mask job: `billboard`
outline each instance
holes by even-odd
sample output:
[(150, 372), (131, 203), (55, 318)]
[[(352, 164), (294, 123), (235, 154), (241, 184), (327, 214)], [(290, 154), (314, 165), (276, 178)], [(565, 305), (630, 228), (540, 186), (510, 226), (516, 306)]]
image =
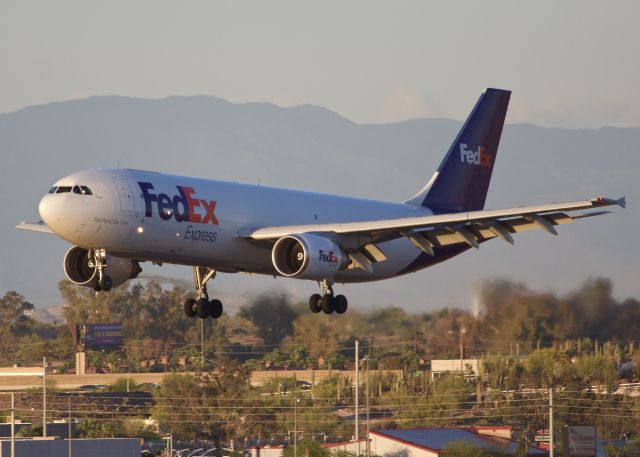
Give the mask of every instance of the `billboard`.
[(84, 342), (87, 349), (105, 349), (112, 348), (117, 349), (123, 346), (123, 326), (119, 323), (113, 323), (109, 324), (86, 324), (85, 329)]
[(596, 457), (596, 430), (595, 426), (566, 426), (564, 432), (564, 438), (566, 447), (568, 450), (568, 455), (571, 457)]

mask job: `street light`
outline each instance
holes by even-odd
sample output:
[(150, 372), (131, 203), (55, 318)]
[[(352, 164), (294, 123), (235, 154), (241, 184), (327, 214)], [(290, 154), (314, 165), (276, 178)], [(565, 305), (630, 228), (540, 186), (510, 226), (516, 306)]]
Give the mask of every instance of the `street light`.
[(46, 389), (46, 367), (47, 369), (46, 355), (43, 359), (43, 438), (47, 438), (47, 411), (46, 398), (47, 394)]
[(458, 333), (459, 337), (460, 360), (460, 370), (463, 374), (464, 370), (464, 366), (463, 362), (464, 358), (464, 339), (463, 339), (466, 332), (466, 328), (462, 327), (457, 332), (453, 330), (449, 330), (447, 333), (451, 335)]

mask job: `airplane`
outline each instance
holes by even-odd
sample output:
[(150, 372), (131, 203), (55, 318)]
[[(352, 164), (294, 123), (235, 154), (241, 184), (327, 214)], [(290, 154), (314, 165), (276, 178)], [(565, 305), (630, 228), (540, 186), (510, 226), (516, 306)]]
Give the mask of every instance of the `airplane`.
[[(219, 318), (224, 310), (219, 299), (209, 299), (207, 284), (219, 272), (261, 274), (317, 281), (323, 293), (310, 296), (310, 311), (343, 314), (349, 304), (345, 295), (334, 295), (334, 284), (376, 281), (408, 274), (440, 263), (494, 238), (513, 244), (515, 234), (537, 228), (557, 236), (556, 226), (607, 213), (599, 208), (615, 205), (625, 207), (625, 199), (593, 198), (587, 200), (492, 210), (484, 210), (485, 202), (511, 93), (507, 90), (489, 88), (482, 93), (437, 170), (422, 190), (404, 202), (395, 203), (180, 176), (130, 169), (99, 169), (76, 172), (57, 181), (39, 203), (40, 222), (21, 222), (15, 228), (55, 234), (73, 245), (64, 255), (64, 273), (71, 282), (105, 292), (134, 278), (141, 272), (140, 262), (181, 264), (193, 267), (196, 295), (184, 301), (184, 312), (188, 317)], [(575, 211), (599, 209), (572, 215)]]

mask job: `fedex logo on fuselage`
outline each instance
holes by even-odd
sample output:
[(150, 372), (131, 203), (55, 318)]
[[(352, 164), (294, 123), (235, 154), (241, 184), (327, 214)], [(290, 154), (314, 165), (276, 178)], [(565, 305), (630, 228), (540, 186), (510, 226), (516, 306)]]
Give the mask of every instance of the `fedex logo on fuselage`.
[(468, 144), (460, 143), (460, 154), (461, 162), (484, 167), (490, 167), (493, 161), (493, 157), (486, 151), (486, 147), (482, 146), (478, 146), (477, 152), (466, 148)]
[(157, 208), (158, 213), (161, 219), (166, 220), (173, 218), (178, 222), (185, 221), (195, 223), (220, 225), (215, 215), (216, 201), (196, 198), (196, 192), (194, 188), (185, 186), (176, 186), (178, 194), (173, 196), (169, 196), (163, 193), (157, 194), (153, 192), (154, 186), (148, 182), (138, 182), (145, 202), (145, 217), (152, 217), (153, 213), (153, 203), (155, 203)]
[(338, 262), (338, 259), (336, 255), (335, 255), (333, 251), (329, 251), (328, 253), (321, 249), (319, 251), (319, 256), (318, 260), (324, 262), (335, 264), (339, 263)]

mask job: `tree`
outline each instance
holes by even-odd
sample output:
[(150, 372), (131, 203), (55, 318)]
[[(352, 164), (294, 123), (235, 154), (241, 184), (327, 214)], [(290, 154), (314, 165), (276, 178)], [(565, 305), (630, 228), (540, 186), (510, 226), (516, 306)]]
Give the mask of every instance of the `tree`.
[(575, 376), (575, 371), (569, 359), (566, 354), (558, 350), (552, 349), (543, 349), (535, 351), (527, 357), (525, 365), (527, 379), (530, 386), (547, 388), (559, 385), (565, 385), (571, 382)]
[[(33, 332), (35, 321), (26, 315), (27, 312), (33, 310), (34, 305), (30, 303), (21, 295), (14, 291), (8, 291), (0, 300), (0, 360), (4, 362), (10, 360), (16, 362), (14, 352), (20, 346), (18, 338), (30, 335)], [(40, 341), (31, 341), (31, 343), (36, 343)], [(33, 352), (33, 345), (29, 348)]]
[(576, 361), (574, 365), (577, 377), (585, 387), (590, 387), (594, 384), (605, 385), (609, 390), (618, 377), (611, 360), (602, 356), (590, 355), (585, 355), (576, 359)]
[(286, 297), (284, 294), (274, 294), (257, 297), (250, 305), (241, 308), (239, 313), (241, 317), (247, 319), (255, 325), (261, 337), (266, 345), (279, 345), (284, 338), (293, 334), (293, 323), (297, 316), (296, 311), (290, 306)]
[(322, 446), (319, 442), (307, 439), (298, 440), (297, 446), (291, 445), (284, 449), (283, 453), (283, 457), (293, 457), (296, 455), (303, 457), (330, 457), (331, 455), (330, 451)]
[(153, 417), (158, 420), (162, 430), (170, 432), (182, 438), (210, 437), (214, 439), (219, 449), (220, 440), (232, 438), (237, 439), (245, 436), (248, 430), (260, 422), (270, 419), (268, 410), (263, 416), (249, 388), (248, 372), (243, 371), (236, 363), (226, 362), (220, 364), (215, 372), (194, 375), (186, 374), (173, 374), (164, 378), (161, 388), (154, 392), (156, 404), (153, 410)]

